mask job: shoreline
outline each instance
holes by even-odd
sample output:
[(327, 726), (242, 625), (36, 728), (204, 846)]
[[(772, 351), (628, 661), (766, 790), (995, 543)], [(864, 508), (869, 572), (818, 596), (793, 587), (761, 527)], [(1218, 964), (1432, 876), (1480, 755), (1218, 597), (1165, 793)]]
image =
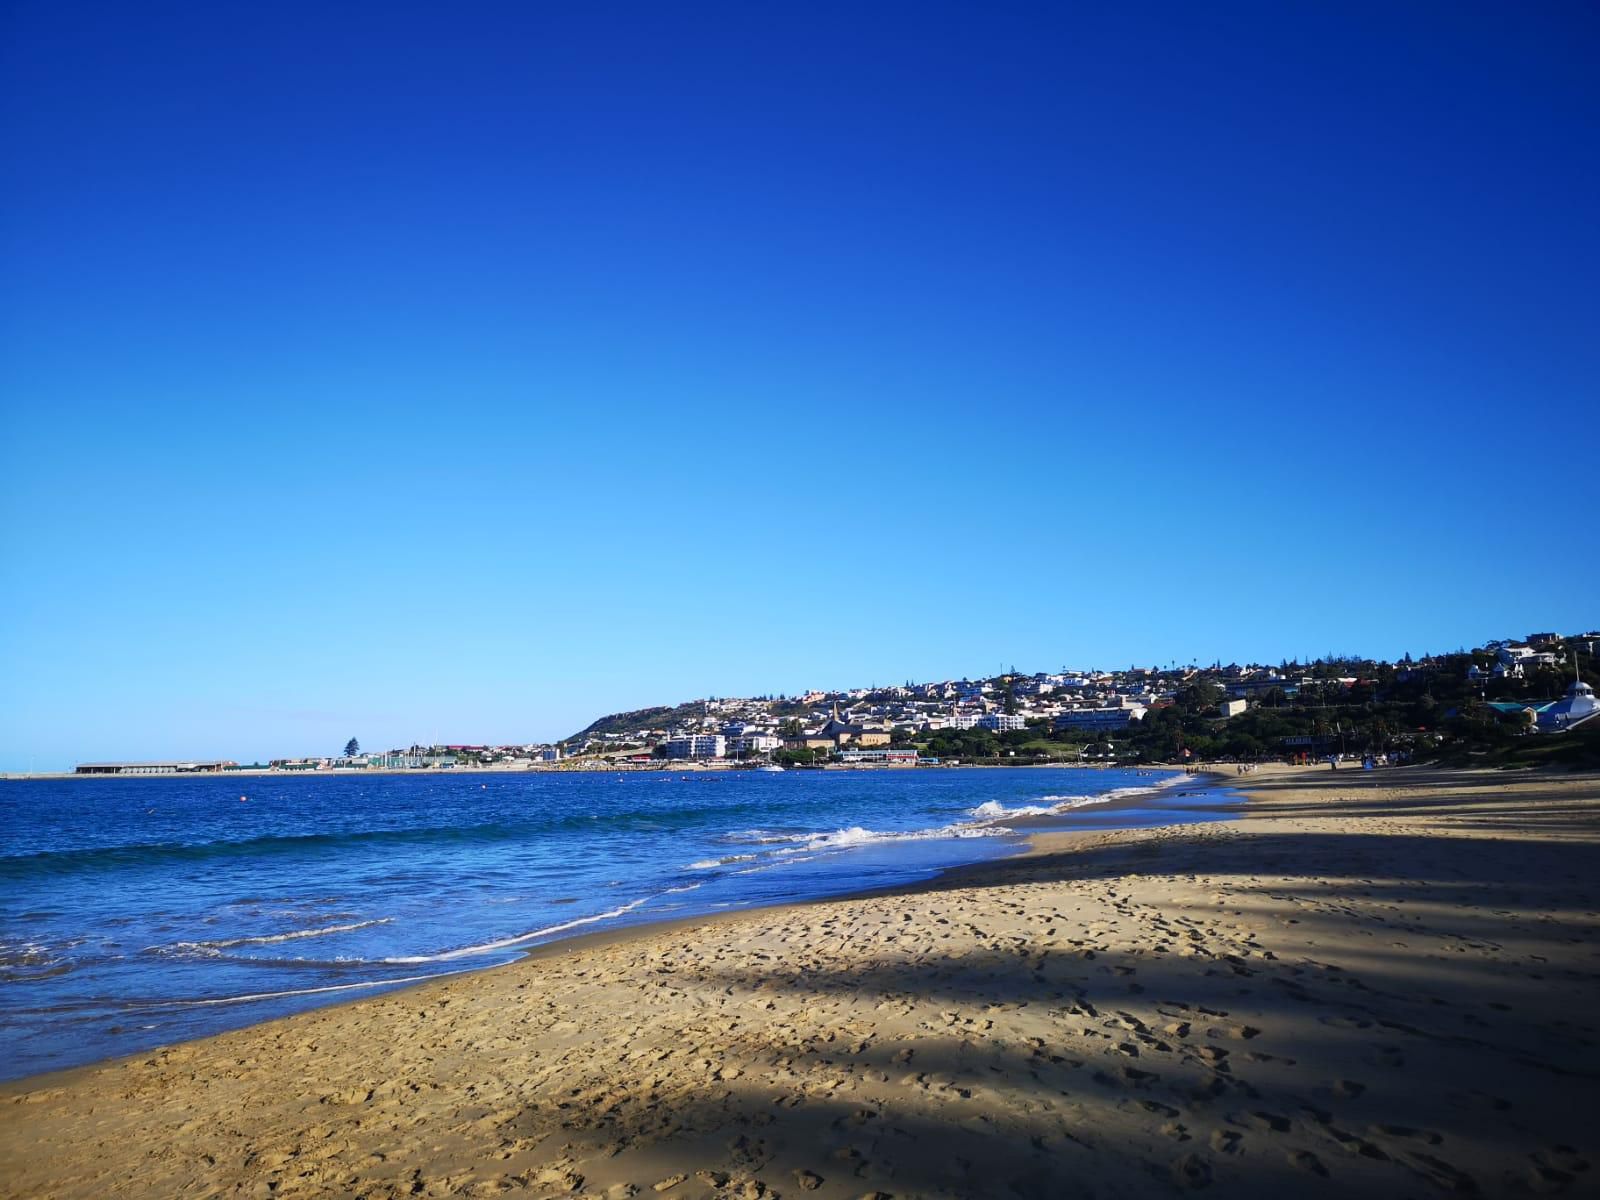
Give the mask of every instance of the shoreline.
[[(571, 773), (714, 773), (755, 770), (757, 766), (726, 761), (672, 760), (650, 763), (598, 763), (564, 760), (561, 764), (524, 767), (460, 766), (445, 768), (332, 768), (325, 770), (283, 770), (268, 768), (243, 768), (221, 771), (193, 771), (158, 773), (0, 772), (0, 782), (79, 780), (147, 780), (170, 781), (178, 779), (221, 780), (234, 778), (343, 779), (373, 776), (439, 778), (455, 775), (534, 776)], [(993, 760), (904, 764), (872, 763), (834, 763), (785, 767), (784, 772), (897, 771), (916, 770), (1071, 769), (1189, 771), (1187, 767), (1168, 764), (1137, 764), (1059, 759)]]
[(93, 1195), (115, 1177), (168, 1193), (277, 1184), (276, 1194), (399, 1195), (419, 1183), (439, 1194), (635, 1194), (683, 1174), (669, 1195), (1031, 1195), (1075, 1177), (1116, 1188), (1179, 1188), (1212, 1182), (1256, 1192), (1472, 1185), (1492, 1193), (1592, 1185), (1595, 1137), (1577, 1117), (1600, 1071), (1595, 1027), (1600, 779), (1396, 768), (1371, 774), (1288, 768), (1212, 781), (1246, 794), (1239, 820), (1139, 829), (1031, 833), (1024, 852), (880, 892), (601, 931), (531, 949), (515, 963), (361, 998), (192, 1042), (0, 1085), (0, 1102), (18, 1105), (0, 1132), (0, 1165), (22, 1195)]
[[(261, 1017), (227, 1029), (155, 1045), (70, 1066), (0, 1081), (0, 1101), (7, 1089), (128, 1062), (178, 1048), (344, 1006), (365, 1003), (426, 988), (445, 981), (514, 968), (530, 958), (544, 958), (593, 945), (610, 945), (684, 926), (726, 922), (820, 904), (915, 893), (963, 871), (1020, 858), (1030, 852), (1035, 836), (1097, 831), (1092, 827), (1076, 830), (1062, 828), (1061, 822), (1086, 809), (1100, 815), (1140, 809), (1191, 793), (1170, 794), (1187, 781), (1199, 792), (1224, 789), (1220, 777), (1173, 768), (1150, 768), (1151, 775), (1173, 773), (1171, 778), (1123, 795), (1108, 795), (1105, 800), (1052, 815), (999, 816), (971, 821), (972, 827), (1009, 830), (1005, 837), (1019, 843), (1011, 851), (990, 862), (956, 864), (939, 868), (923, 879), (877, 887), (857, 888), (775, 903), (761, 903), (669, 917), (621, 923), (584, 932), (556, 936), (518, 949), (512, 960), (465, 967), (403, 981), (347, 985), (349, 994), (291, 1012)], [(251, 1003), (247, 996), (207, 1000), (208, 1004)], [(1216, 813), (1233, 810), (1215, 806), (1205, 811)], [(140, 776), (131, 778), (173, 778), (169, 776)]]

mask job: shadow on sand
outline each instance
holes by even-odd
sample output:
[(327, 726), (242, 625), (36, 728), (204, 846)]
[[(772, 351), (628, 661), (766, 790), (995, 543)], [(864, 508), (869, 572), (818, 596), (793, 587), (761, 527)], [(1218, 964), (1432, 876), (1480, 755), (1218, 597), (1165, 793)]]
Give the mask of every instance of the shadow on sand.
[[(802, 917), (805, 946), (778, 963), (756, 954), (675, 968), (669, 986), (708, 1007), (773, 1009), (779, 1019), (731, 1025), (705, 1057), (706, 1082), (594, 1102), (579, 1082), (567, 1109), (529, 1110), (530, 1123), (558, 1120), (575, 1138), (713, 1170), (748, 1170), (774, 1188), (843, 1195), (1104, 1196), (1216, 1187), (1231, 1194), (1515, 1195), (1592, 1189), (1599, 1183), (1588, 1104), (1600, 1091), (1600, 986), (1595, 890), (1600, 868), (1592, 815), (1562, 792), (1527, 789), (1489, 809), (1477, 797), (1423, 796), (1381, 805), (1341, 779), (1348, 831), (1237, 834), (1222, 826), (1194, 836), (1091, 847), (957, 872), (918, 901), (918, 918), (949, 926), (943, 937), (895, 936), (906, 917), (886, 894), (876, 928)], [(1396, 833), (1384, 820), (1421, 815), (1459, 827), (1460, 836)], [(679, 1195), (715, 1194), (714, 1180), (689, 1178)], [(1279, 802), (1273, 812), (1327, 814), (1326, 806)], [(1533, 832), (1514, 841), (1481, 836), (1493, 825)], [(1173, 887), (1124, 884), (1133, 875), (1174, 877)], [(1085, 901), (1070, 912), (1057, 907), (1062, 884)], [(1259, 788), (1267, 798), (1305, 787), (1299, 781)], [(718, 1062), (749, 1065), (718, 1078)]]

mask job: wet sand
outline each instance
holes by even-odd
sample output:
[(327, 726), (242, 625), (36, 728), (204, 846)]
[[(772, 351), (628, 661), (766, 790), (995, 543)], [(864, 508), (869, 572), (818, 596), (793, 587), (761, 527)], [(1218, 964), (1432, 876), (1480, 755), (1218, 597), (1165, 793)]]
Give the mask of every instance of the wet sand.
[(0, 1191), (13, 1196), (799, 1196), (1137, 1196), (1211, 1187), (1232, 1194), (1506, 1195), (1600, 1193), (1600, 1140), (1587, 1102), (1600, 1091), (1600, 777), (1400, 770), (1372, 772), (1270, 769), (1238, 781), (1251, 795), (1238, 821), (1128, 831), (1037, 835), (1027, 856), (959, 871), (916, 889), (591, 937), (538, 953), (522, 962), (94, 1067), (0, 1086)]

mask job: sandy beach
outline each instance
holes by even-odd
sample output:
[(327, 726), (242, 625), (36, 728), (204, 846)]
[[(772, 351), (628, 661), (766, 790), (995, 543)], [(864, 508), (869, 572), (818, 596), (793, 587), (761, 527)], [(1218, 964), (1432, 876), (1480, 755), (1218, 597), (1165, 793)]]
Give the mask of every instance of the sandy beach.
[(1268, 768), (1242, 781), (1251, 795), (1238, 820), (1135, 831), (1037, 835), (1027, 856), (957, 872), (921, 889), (661, 926), (554, 946), (517, 963), (111, 1063), (0, 1087), (0, 1191), (9, 1196), (800, 1196), (1137, 1196), (1210, 1187), (1234, 1195), (1600, 1194), (1600, 1140), (1586, 1102), (1600, 1092), (1600, 777), (1398, 770), (1363, 772)]

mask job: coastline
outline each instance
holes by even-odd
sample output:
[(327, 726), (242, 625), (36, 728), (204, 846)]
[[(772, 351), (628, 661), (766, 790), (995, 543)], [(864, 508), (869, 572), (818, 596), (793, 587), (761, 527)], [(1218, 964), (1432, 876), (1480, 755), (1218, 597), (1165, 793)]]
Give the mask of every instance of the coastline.
[[(143, 1044), (64, 1065), (0, 1077), (0, 1088), (140, 1058), (162, 1050), (284, 1020), (318, 1010), (427, 987), (432, 983), (514, 966), (531, 955), (547, 956), (594, 942), (608, 944), (654, 931), (839, 900), (860, 899), (917, 890), (968, 864), (957, 861), (903, 882), (881, 884), (849, 883), (812, 893), (779, 899), (755, 899), (727, 907), (692, 909), (673, 916), (648, 915), (617, 920), (589, 917), (569, 923), (587, 930), (556, 932), (544, 940), (531, 940), (500, 958), (477, 962), (458, 948), (445, 957), (461, 956), (464, 966), (405, 978), (343, 983), (296, 992), (255, 994), (172, 1001), (179, 1005), (246, 1012), (255, 1001), (256, 1014), (183, 1036), (144, 1040)], [(1049, 815), (1024, 815), (999, 808), (990, 816), (973, 815), (959, 826), (992, 835), (984, 840), (1005, 860), (1025, 853), (1033, 834), (1095, 824), (1127, 829), (1166, 823), (1164, 816), (1179, 817), (1194, 804), (1171, 804), (1167, 797), (1185, 798), (1223, 789), (1209, 777), (1166, 767), (1131, 772), (1149, 778), (1103, 794), (1046, 798), (1089, 801)], [(305, 996), (306, 1001), (293, 1009), (261, 1012), (259, 1002)], [(1220, 819), (1224, 805), (1194, 805), (1199, 816), (1184, 819)], [(134, 776), (143, 779), (172, 777)]]
[[(573, 759), (556, 764), (511, 767), (497, 766), (457, 766), (446, 768), (405, 768), (373, 767), (357, 769), (289, 770), (266, 768), (241, 768), (221, 771), (109, 774), (69, 772), (0, 772), (0, 782), (79, 780), (148, 780), (257, 778), (304, 779), (362, 778), (371, 776), (429, 778), (469, 775), (521, 777), (544, 774), (657, 772), (676, 773), (743, 771), (754, 769), (754, 765), (726, 760), (665, 760), (647, 763), (617, 762), (611, 763)], [(1185, 770), (1163, 765), (1134, 768), (1125, 763), (1058, 759), (996, 759), (938, 763), (901, 764), (883, 763), (833, 763), (784, 768), (795, 771), (882, 771), (1028, 768)]]
[[(118, 1060), (0, 1085), (0, 1103), (18, 1105), (0, 1133), (0, 1166), (23, 1195), (101, 1195), (115, 1172), (152, 1192), (276, 1185), (275, 1194), (398, 1195), (420, 1182), (438, 1194), (489, 1194), (507, 1188), (623, 1195), (683, 1174), (671, 1195), (748, 1194), (1022, 1194), (1063, 1172), (1104, 1183), (1344, 1189), (1353, 1182), (1474, 1180), (1481, 1188), (1559, 1186), (1583, 1178), (1595, 1139), (1564, 1110), (1600, 1073), (1593, 1049), (1554, 1051), (1550, 1039), (1593, 1038), (1596, 898), (1543, 860), (1595, 865), (1598, 780), (1393, 770), (1369, 774), (1302, 769), (1211, 779), (1248, 796), (1239, 820), (1116, 831), (1033, 832), (1023, 853), (881, 892), (592, 933), (535, 948), (514, 964), (433, 981)], [(1452, 879), (1510, 877), (1492, 906), (1453, 894)], [(947, 1179), (929, 1174), (929, 1146), (969, 1164)], [(1395, 855), (1441, 862), (1420, 882), (1395, 871)], [(1543, 987), (1517, 985), (1516, 969), (1545, 958)], [(1449, 1105), (1417, 1094), (1432, 1081), (1448, 1083)], [(171, 1127), (137, 1099), (160, 1094)], [(1469, 1006), (1462, 984), (1495, 997)], [(1508, 1128), (1532, 1139), (1511, 1155)]]

